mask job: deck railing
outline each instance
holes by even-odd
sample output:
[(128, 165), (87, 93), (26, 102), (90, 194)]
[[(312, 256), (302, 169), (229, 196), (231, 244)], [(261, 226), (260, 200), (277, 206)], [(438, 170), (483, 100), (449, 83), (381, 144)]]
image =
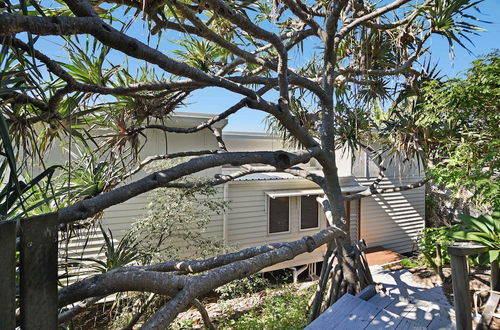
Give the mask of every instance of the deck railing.
[(469, 270), (467, 262), (467, 256), (476, 255), (488, 250), (485, 246), (468, 243), (455, 243), (447, 247), (449, 256), (450, 254), (451, 264), (452, 283), (454, 298), (454, 303), (456, 315), (456, 324), (458, 330), (472, 330), (471, 297), (469, 287)]
[[(54, 213), (22, 219), (18, 222), (14, 221), (0, 221), (0, 329), (14, 329), (19, 325), (23, 330), (40, 329), (56, 329), (58, 313), (57, 288), (58, 273), (57, 256), (58, 220)], [(20, 311), (19, 318), (16, 322), (16, 309), (19, 305)], [(19, 260), (16, 260), (16, 249), (19, 253)], [(16, 273), (20, 273), (17, 280)], [(20, 271), (16, 270), (18, 264)]]

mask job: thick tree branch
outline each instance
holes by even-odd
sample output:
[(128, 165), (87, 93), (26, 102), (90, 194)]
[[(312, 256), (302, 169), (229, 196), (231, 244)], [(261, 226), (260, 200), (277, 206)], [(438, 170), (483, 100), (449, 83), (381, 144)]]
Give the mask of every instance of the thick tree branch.
[(396, 192), (404, 191), (414, 189), (422, 186), (427, 183), (431, 179), (427, 178), (423, 179), (411, 184), (399, 186), (391, 188), (377, 189), (372, 189), (368, 188), (361, 192), (355, 194), (344, 196), (344, 200), (353, 200), (368, 197), (373, 195), (389, 193)]
[(188, 282), (187, 277), (180, 276), (166, 273), (142, 270), (133, 270), (119, 269), (109, 271), (105, 273), (86, 278), (59, 290), (59, 294), (58, 299), (59, 307), (63, 307), (76, 302), (85, 300), (90, 297), (106, 296), (117, 292), (136, 291), (148, 292), (171, 296), (176, 295)]
[(341, 39), (348, 33), (358, 26), (364, 23), (382, 15), (388, 12), (398, 8), (407, 3), (411, 0), (397, 0), (383, 7), (377, 9), (369, 13), (358, 18), (341, 28), (336, 37), (337, 41)]
[(248, 276), (274, 264), (292, 259), (298, 255), (307, 252), (311, 252), (317, 248), (340, 237), (346, 237), (344, 232), (335, 227), (329, 227), (312, 236), (307, 236), (299, 240), (287, 243), (283, 243), (281, 247), (245, 260), (238, 261), (218, 268), (201, 275), (194, 276), (189, 278), (189, 283), (174, 297), (162, 307), (158, 311), (154, 316), (145, 323), (144, 329), (162, 329), (174, 320), (178, 313), (188, 306), (192, 300), (199, 296), (207, 293), (215, 288), (234, 280)]
[(173, 181), (188, 175), (210, 168), (227, 164), (238, 166), (251, 163), (260, 163), (272, 165), (280, 169), (284, 169), (300, 163), (304, 163), (308, 161), (318, 153), (319, 149), (317, 146), (306, 150), (293, 153), (283, 151), (269, 152), (232, 152), (205, 156), (196, 158), (163, 171), (156, 172), (134, 182), (119, 187), (92, 198), (80, 201), (73, 205), (63, 208), (58, 211), (59, 223), (66, 223), (86, 219), (111, 206), (116, 205), (141, 194), (159, 187), (163, 187)]
[(9, 35), (24, 31), (39, 35), (65, 35), (90, 34), (104, 44), (135, 58), (144, 60), (150, 63), (158, 66), (167, 72), (180, 76), (190, 78), (196, 81), (213, 86), (221, 87), (233, 92), (251, 97), (255, 97), (255, 92), (249, 89), (224, 78), (207, 74), (201, 70), (175, 60), (167, 56), (163, 53), (115, 29), (98, 18), (94, 17), (73, 17), (57, 16), (47, 17), (25, 16), (4, 13), (0, 15), (0, 35)]
[(122, 181), (136, 174), (142, 170), (146, 166), (155, 161), (164, 160), (168, 160), (177, 158), (188, 157), (199, 156), (201, 155), (214, 154), (221, 151), (217, 150), (201, 150), (199, 151), (191, 151), (174, 153), (168, 154), (149, 156), (145, 159), (133, 169), (131, 170), (122, 177)]

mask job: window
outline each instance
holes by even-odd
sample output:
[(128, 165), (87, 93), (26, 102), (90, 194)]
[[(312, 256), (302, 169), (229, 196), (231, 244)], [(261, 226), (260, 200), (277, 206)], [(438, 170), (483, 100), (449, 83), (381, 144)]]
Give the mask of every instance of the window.
[(300, 207), (300, 229), (303, 230), (317, 228), (319, 227), (319, 223), (318, 204), (316, 200), (316, 194), (311, 196), (301, 196)]
[(289, 232), (289, 226), (290, 204), (289, 197), (278, 197), (276, 198), (269, 198), (269, 233)]

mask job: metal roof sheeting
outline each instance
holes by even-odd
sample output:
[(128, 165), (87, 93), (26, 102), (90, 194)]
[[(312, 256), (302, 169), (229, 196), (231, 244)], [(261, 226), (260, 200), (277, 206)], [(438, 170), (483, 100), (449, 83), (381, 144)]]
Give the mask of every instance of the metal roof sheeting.
[[(296, 189), (291, 190), (287, 190), (269, 191), (265, 192), (270, 198), (285, 197), (298, 196), (321, 195), (325, 192), (321, 189), (302, 189), (304, 190)], [(361, 186), (345, 186), (341, 188), (342, 193), (353, 193), (362, 191), (368, 188), (367, 187)]]

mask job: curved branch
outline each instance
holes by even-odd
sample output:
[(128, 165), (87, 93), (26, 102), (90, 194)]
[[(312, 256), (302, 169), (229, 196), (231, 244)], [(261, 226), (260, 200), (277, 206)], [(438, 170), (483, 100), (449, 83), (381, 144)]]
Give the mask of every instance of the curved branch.
[[(152, 124), (142, 127), (134, 129), (133, 132), (140, 131), (147, 129), (156, 129), (161, 130), (166, 132), (177, 133), (185, 133), (185, 134), (197, 132), (203, 129), (208, 128), (220, 121), (225, 119), (231, 115), (235, 113), (246, 106), (252, 99), (247, 97), (241, 100), (237, 103), (225, 111), (215, 116), (204, 122), (192, 127), (187, 128), (166, 126), (164, 125)], [(273, 88), (270, 86), (265, 86), (256, 92), (257, 96), (261, 96)]]
[(397, 0), (383, 7), (377, 9), (367, 14), (355, 19), (355, 20), (345, 26), (341, 28), (336, 37), (337, 41), (341, 39), (348, 33), (358, 26), (366, 22), (382, 15), (390, 11), (398, 8), (407, 3), (411, 0)]
[(206, 328), (210, 330), (216, 330), (215, 326), (213, 325), (211, 321), (208, 313), (203, 305), (197, 298), (193, 299), (193, 304), (199, 312), (201, 314), (205, 327)]
[(299, 151), (294, 153), (282, 151), (270, 152), (231, 152), (211, 155), (195, 158), (166, 170), (156, 172), (134, 182), (122, 186), (101, 194), (95, 197), (80, 201), (70, 206), (58, 210), (58, 218), (60, 223), (67, 223), (85, 219), (98, 213), (109, 207), (123, 202), (131, 198), (156, 188), (163, 187), (171, 182), (187, 175), (199, 172), (206, 169), (227, 164), (238, 166), (250, 163), (260, 163), (272, 165), (280, 169), (287, 168), (297, 164), (307, 162), (319, 152), (319, 147), (314, 147), (307, 150)]
[(282, 100), (282, 106), (288, 110), (288, 104), (289, 98), (288, 94), (289, 90), (288, 77), (288, 53), (280, 37), (277, 35), (262, 28), (255, 24), (232, 8), (223, 1), (219, 0), (206, 0), (212, 7), (215, 13), (219, 14), (238, 26), (250, 34), (259, 38), (267, 41), (272, 44), (277, 51), (279, 57), (277, 68), (279, 85), (280, 97)]
[(235, 93), (251, 97), (255, 97), (255, 92), (229, 80), (224, 78), (207, 74), (201, 70), (188, 65), (188, 64), (175, 60), (167, 56), (163, 53), (117, 30), (97, 17), (74, 17), (58, 16), (46, 17), (26, 16), (16, 15), (3, 12), (0, 16), (0, 35), (9, 35), (21, 32), (29, 32), (39, 35), (65, 35), (90, 34), (104, 44), (123, 53), (135, 58), (144, 60), (152, 64), (157, 65), (165, 71), (178, 76), (190, 78), (201, 83), (224, 88)]
[(336, 227), (330, 227), (319, 232), (312, 236), (306, 236), (298, 240), (291, 242), (283, 243), (281, 247), (259, 255), (249, 259), (239, 261), (223, 266), (200, 275), (189, 277), (189, 283), (174, 297), (157, 311), (157, 313), (144, 324), (144, 329), (162, 329), (175, 319), (179, 312), (186, 308), (196, 297), (203, 295), (220, 286), (236, 279), (246, 277), (267, 267), (283, 261), (290, 260), (300, 254), (313, 251), (319, 247), (337, 238), (346, 236), (345, 232)]
[(174, 296), (186, 285), (188, 281), (186, 277), (165, 273), (142, 270), (131, 270), (124, 268), (109, 271), (105, 273), (86, 278), (59, 290), (58, 299), (59, 307), (63, 307), (76, 302), (84, 300), (89, 297), (106, 296), (117, 292), (136, 291), (150, 292), (170, 296)]
[(61, 324), (66, 322), (70, 320), (87, 309), (89, 307), (93, 305), (101, 299), (105, 297), (106, 296), (96, 296), (98, 297), (93, 297), (85, 299), (85, 300), (68, 310), (66, 310), (62, 312), (58, 315), (58, 323)]
[(377, 189), (372, 189), (368, 188), (361, 192), (355, 194), (349, 195), (343, 197), (344, 200), (353, 200), (368, 197), (373, 195), (389, 193), (396, 192), (404, 191), (414, 189), (422, 186), (428, 182), (431, 178), (425, 178), (414, 183), (391, 188)]
[(312, 28), (312, 29), (317, 36), (324, 40), (325, 36), (325, 32), (315, 20), (313, 14), (304, 11), (302, 7), (293, 0), (284, 0), (285, 5), (300, 19)]

